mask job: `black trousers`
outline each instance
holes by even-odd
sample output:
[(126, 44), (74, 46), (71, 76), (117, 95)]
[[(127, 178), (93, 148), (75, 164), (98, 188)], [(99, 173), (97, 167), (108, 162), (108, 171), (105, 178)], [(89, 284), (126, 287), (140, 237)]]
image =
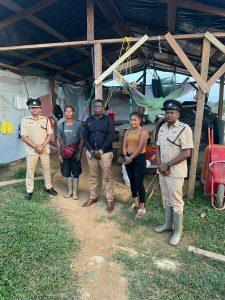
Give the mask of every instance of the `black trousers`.
[(81, 162), (76, 160), (76, 157), (72, 157), (74, 158), (63, 158), (63, 163), (61, 163), (61, 172), (63, 177), (69, 177), (78, 178), (80, 175), (82, 171), (81, 164)]
[(143, 153), (135, 157), (130, 164), (126, 165), (126, 170), (130, 181), (132, 197), (135, 198), (139, 195), (140, 203), (145, 203), (145, 190), (143, 182), (144, 178), (144, 174), (146, 166), (146, 155), (147, 154)]

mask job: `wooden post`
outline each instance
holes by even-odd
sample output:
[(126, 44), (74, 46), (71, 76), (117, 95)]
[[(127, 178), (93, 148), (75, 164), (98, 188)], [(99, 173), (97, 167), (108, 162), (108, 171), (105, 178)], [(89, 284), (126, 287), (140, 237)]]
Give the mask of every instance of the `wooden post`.
[[(87, 40), (89, 41), (93, 41), (94, 39), (94, 0), (87, 0)], [(91, 47), (91, 57), (92, 61), (91, 61), (93, 69), (93, 76), (94, 74), (94, 48), (92, 44)], [(90, 104), (89, 106), (89, 115), (90, 117), (92, 113), (92, 109)], [(89, 93), (91, 93), (91, 88), (87, 90), (89, 90)]]
[(92, 0), (87, 0), (87, 39), (88, 41), (93, 40), (94, 40), (94, 1)]
[[(100, 43), (94, 45), (94, 71), (95, 79), (97, 79), (102, 73), (102, 47)], [(102, 81), (95, 86), (95, 99), (103, 99), (103, 96)]]
[[(204, 110), (205, 100), (205, 93), (199, 88), (197, 99), (197, 106), (195, 122), (194, 135), (194, 148), (192, 152), (191, 162), (189, 175), (188, 192), (187, 194), (189, 199), (192, 199), (194, 195), (194, 191), (196, 178), (196, 172), (197, 168), (198, 156), (200, 142), (202, 127), (202, 123)], [(210, 42), (205, 38), (203, 41), (202, 57), (201, 68), (201, 76), (203, 80), (207, 81), (208, 75), (209, 60), (210, 54)]]
[(220, 79), (220, 83), (219, 96), (218, 111), (218, 115), (219, 119), (222, 119), (223, 112), (223, 108), (224, 92), (224, 85), (225, 77), (223, 74)]

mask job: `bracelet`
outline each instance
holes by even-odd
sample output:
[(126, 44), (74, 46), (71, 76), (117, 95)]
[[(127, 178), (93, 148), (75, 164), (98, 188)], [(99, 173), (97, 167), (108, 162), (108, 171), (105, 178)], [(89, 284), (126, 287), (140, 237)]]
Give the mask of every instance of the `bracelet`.
[(45, 147), (47, 146), (43, 144), (40, 146)]

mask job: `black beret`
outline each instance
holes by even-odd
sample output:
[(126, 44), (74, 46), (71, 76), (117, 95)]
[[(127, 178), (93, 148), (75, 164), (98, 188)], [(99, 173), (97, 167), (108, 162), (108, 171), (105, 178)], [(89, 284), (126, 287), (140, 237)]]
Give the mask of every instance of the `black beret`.
[(176, 110), (180, 112), (182, 108), (182, 104), (178, 101), (177, 100), (169, 99), (170, 100), (166, 100), (163, 104), (163, 108), (161, 109), (165, 111), (168, 110)]
[(28, 107), (41, 107), (41, 102), (39, 98), (35, 99), (29, 98), (28, 99), (26, 103)]

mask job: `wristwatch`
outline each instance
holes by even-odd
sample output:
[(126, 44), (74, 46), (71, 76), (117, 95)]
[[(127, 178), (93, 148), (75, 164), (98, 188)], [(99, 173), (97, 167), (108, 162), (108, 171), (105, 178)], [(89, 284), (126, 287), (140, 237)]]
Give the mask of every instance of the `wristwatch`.
[(98, 150), (101, 156), (103, 154), (103, 150), (100, 149)]

